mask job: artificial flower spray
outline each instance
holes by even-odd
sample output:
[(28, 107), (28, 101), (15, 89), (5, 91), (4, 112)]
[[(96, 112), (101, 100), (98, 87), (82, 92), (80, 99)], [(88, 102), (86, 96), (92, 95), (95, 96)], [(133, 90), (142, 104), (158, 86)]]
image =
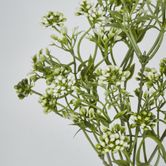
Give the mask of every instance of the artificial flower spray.
[[(60, 117), (70, 120), (73, 124), (79, 128), (79, 132), (83, 132), (85, 137), (101, 160), (104, 166), (161, 166), (160, 161), (166, 164), (166, 153), (163, 141), (166, 136), (166, 92), (166, 62), (165, 53), (163, 53), (163, 58), (158, 62), (159, 68), (150, 68), (149, 63), (157, 53), (163, 41), (164, 35), (166, 31), (166, 0), (95, 0), (93, 3), (87, 0), (83, 0), (76, 12), (76, 15), (85, 17), (90, 26), (83, 31), (73, 27), (73, 31), (69, 32), (65, 24), (67, 20), (63, 13), (50, 11), (42, 19), (43, 26), (51, 28), (53, 32), (51, 36), (52, 42), (47, 49), (42, 49), (32, 58), (33, 62), (31, 74), (18, 83), (15, 88), (19, 98), (22, 99), (31, 95), (39, 95), (39, 102), (42, 106), (45, 113), (53, 112)], [(157, 35), (150, 49), (141, 51), (140, 44), (150, 30), (156, 30)], [(59, 60), (50, 49), (50, 47), (55, 47), (66, 52), (67, 56), (71, 56), (71, 61), (67, 63)], [(93, 44), (94, 48), (88, 58), (84, 58), (81, 48), (82, 42), (87, 40)], [(114, 56), (114, 48), (120, 42), (125, 44), (128, 51), (121, 57)], [(40, 80), (45, 80), (41, 82), (46, 85), (44, 93), (35, 90), (35, 84)], [(135, 79), (137, 80), (137, 86), (132, 92), (127, 84)], [(150, 153), (147, 149), (147, 139), (153, 142), (154, 147)], [(134, 104), (132, 99), (135, 99)]]

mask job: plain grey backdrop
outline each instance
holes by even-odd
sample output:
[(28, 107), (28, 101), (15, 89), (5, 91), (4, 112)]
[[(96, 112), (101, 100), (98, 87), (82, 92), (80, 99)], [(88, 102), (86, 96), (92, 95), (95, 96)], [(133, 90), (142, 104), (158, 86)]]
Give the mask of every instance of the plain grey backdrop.
[[(22, 101), (18, 100), (13, 87), (20, 79), (24, 78), (31, 69), (31, 58), (39, 49), (47, 47), (51, 40), (49, 37), (50, 31), (43, 28), (40, 24), (40, 19), (48, 10), (62, 11), (68, 17), (68, 21), (67, 25), (71, 28), (79, 25), (81, 29), (88, 26), (83, 18), (73, 16), (75, 11), (75, 10), (79, 3), (79, 0), (27, 0), (0, 0), (0, 166), (80, 166), (101, 166), (102, 164), (93, 150), (82, 135), (80, 132), (74, 139), (73, 137), (77, 129), (70, 126), (70, 122), (62, 119), (53, 114), (44, 115), (41, 107), (38, 103), (38, 98), (33, 96)], [(157, 55), (149, 65), (157, 67), (161, 57), (165, 57), (166, 47), (165, 39)], [(151, 32), (140, 46), (142, 49), (150, 47), (153, 42), (156, 32)], [(125, 48), (119, 46), (120, 47), (116, 50), (117, 58), (124, 52)], [(56, 55), (60, 56), (66, 60), (65, 55), (57, 50)], [(85, 49), (81, 49), (84, 53), (92, 47), (86, 45)], [(134, 87), (133, 82), (129, 86)]]

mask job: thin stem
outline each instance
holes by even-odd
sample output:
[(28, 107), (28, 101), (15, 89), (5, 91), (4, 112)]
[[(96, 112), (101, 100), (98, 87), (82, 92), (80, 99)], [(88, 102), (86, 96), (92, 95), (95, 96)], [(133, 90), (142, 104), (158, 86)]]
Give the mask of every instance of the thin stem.
[(148, 56), (152, 53), (160, 39), (161, 33), (161, 31), (160, 31), (153, 45), (147, 54)]
[(158, 165), (160, 158), (160, 153), (158, 151), (158, 155), (155, 163), (154, 166), (158, 166)]
[(97, 153), (98, 153), (95, 146), (89, 136), (83, 128), (82, 130), (83, 132), (88, 141), (92, 147), (96, 152)]
[(120, 66), (122, 67), (126, 62), (126, 60), (127, 62), (129, 58), (133, 53), (133, 49), (130, 45), (130, 47), (127, 52)]
[(119, 150), (119, 155), (121, 160), (123, 160), (123, 157), (121, 152)]
[[(148, 163), (150, 163), (158, 149), (158, 145), (157, 145), (154, 150), (150, 156), (148, 160)], [(165, 130), (162, 135), (160, 139), (161, 143), (163, 141), (166, 136), (166, 130)]]
[[(142, 64), (141, 73), (141, 78), (139, 86), (140, 84), (139, 92), (140, 90), (140, 96), (139, 94), (138, 100), (137, 113), (141, 112), (140, 111), (142, 98), (143, 92), (144, 91), (142, 91), (144, 83), (143, 80), (143, 76), (145, 68), (145, 65), (147, 64)], [(139, 132), (139, 128), (137, 125), (135, 135), (135, 139), (133, 145), (134, 145), (133, 160), (134, 166), (135, 164), (136, 153), (137, 145), (137, 140)]]
[(135, 166), (134, 165), (129, 156), (127, 151), (125, 149), (123, 152), (126, 158), (127, 161), (129, 161), (127, 162), (131, 164), (131, 166)]
[(79, 39), (77, 47), (77, 52), (78, 58), (79, 58), (82, 63), (83, 61), (80, 53), (80, 49), (81, 43), (85, 36), (89, 33), (92, 28), (91, 27), (80, 37), (80, 41)]
[(77, 79), (77, 70), (76, 57), (73, 49), (72, 48), (71, 52), (70, 52), (73, 57), (74, 71), (74, 75), (76, 81)]
[(33, 93), (38, 95), (41, 96), (42, 96), (42, 94), (34, 90), (31, 90), (32, 93), (33, 91)]
[(113, 54), (113, 50), (111, 46), (110, 51), (110, 53), (112, 61), (114, 65), (117, 65)]
[[(130, 126), (129, 121), (127, 121), (127, 125), (129, 133), (130, 141), (130, 148), (129, 153), (130, 151), (132, 146), (132, 134), (133, 136)], [(130, 154), (131, 154), (132, 153), (130, 153)]]
[[(88, 141), (92, 147), (96, 152), (98, 154), (97, 150), (96, 150), (95, 146), (89, 136), (83, 128), (82, 130), (83, 132)], [(101, 160), (102, 160), (104, 165), (107, 166), (109, 166), (109, 164), (105, 161), (103, 156), (99, 156)]]
[(164, 36), (164, 32), (162, 32), (159, 40), (155, 48), (151, 54), (149, 58), (149, 60), (151, 60), (157, 52), (159, 49), (163, 40)]
[(98, 45), (96, 43), (94, 52), (93, 57), (93, 61), (95, 61), (97, 54), (98, 49)]
[(147, 164), (147, 160), (146, 149), (145, 138), (143, 144), (143, 149), (144, 159)]
[(114, 166), (112, 164), (111, 158), (109, 154), (110, 153), (105, 154), (107, 155), (108, 161), (110, 165), (110, 166)]
[(132, 44), (136, 54), (139, 59), (140, 59), (140, 58), (142, 55), (142, 53), (136, 42), (136, 41), (132, 33), (131, 29), (129, 29), (128, 32), (129, 32), (128, 36), (131, 41), (131, 45)]

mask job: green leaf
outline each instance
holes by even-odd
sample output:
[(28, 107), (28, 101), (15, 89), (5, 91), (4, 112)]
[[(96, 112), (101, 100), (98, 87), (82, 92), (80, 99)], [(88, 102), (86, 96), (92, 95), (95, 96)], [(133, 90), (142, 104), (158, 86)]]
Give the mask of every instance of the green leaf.
[(86, 67), (86, 63), (89, 61), (87, 60), (85, 61), (79, 65), (78, 70), (78, 72), (81, 71), (82, 68), (85, 67)]
[(99, 115), (95, 118), (100, 122), (104, 125), (104, 126), (109, 127), (110, 121), (109, 120), (102, 116)]
[(75, 136), (83, 129), (79, 129), (74, 135), (73, 137), (77, 137)]
[(114, 160), (113, 162), (117, 164), (119, 166), (129, 166), (131, 165), (127, 162), (129, 161), (123, 160)]
[(94, 68), (94, 61), (91, 55), (88, 60), (86, 61), (88, 61), (88, 65), (86, 66), (85, 64), (83, 70), (82, 69), (81, 74), (82, 80), (85, 80), (87, 77), (90, 78), (93, 72)]
[(130, 75), (127, 79), (127, 80), (131, 79), (134, 73), (135, 69), (135, 64), (133, 64), (133, 66), (132, 64), (128, 70), (130, 71)]
[(122, 22), (123, 19), (123, 15), (119, 13), (121, 12), (114, 11), (109, 11), (111, 15), (114, 19), (118, 19), (120, 21), (121, 20)]
[(142, 148), (143, 143), (146, 138), (150, 138), (151, 139), (157, 143), (158, 147), (161, 151), (162, 153), (162, 157), (166, 163), (166, 152), (164, 147), (159, 138), (151, 131), (147, 131), (144, 136), (143, 139), (140, 144), (136, 155), (136, 160), (137, 166), (150, 166), (150, 163), (142, 163), (140, 160), (141, 146)]
[(133, 22), (137, 24), (138, 24), (146, 21), (150, 19), (151, 18), (150, 15), (146, 15), (142, 16), (138, 17), (138, 19), (135, 19), (137, 20)]
[[(137, 43), (141, 42), (145, 35), (147, 31), (145, 28), (144, 30), (140, 30), (137, 32), (138, 36)], [(140, 34), (141, 34), (141, 35), (140, 36)]]
[(127, 111), (128, 110), (123, 110), (125, 111), (122, 111), (116, 114), (114, 118), (114, 120), (122, 117)]

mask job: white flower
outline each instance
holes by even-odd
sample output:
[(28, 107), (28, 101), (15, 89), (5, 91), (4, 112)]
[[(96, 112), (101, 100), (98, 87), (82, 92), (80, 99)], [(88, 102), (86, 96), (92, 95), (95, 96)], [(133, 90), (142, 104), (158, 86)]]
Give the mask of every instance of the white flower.
[(60, 90), (61, 89), (61, 85), (60, 87), (59, 85), (55, 87), (55, 89)]
[(107, 133), (104, 133), (103, 136), (104, 139), (108, 137)]
[(105, 142), (101, 142), (101, 146), (105, 147), (106, 143), (105, 145)]
[(105, 141), (108, 145), (109, 141), (109, 138), (107, 138), (109, 137), (105, 138)]
[(60, 74), (56, 79), (60, 81), (63, 79), (63, 78)]
[(124, 141), (122, 140), (121, 139), (119, 144), (122, 145), (124, 144)]
[(123, 136), (122, 134), (120, 139), (123, 141), (125, 138), (124, 134)]
[(115, 136), (113, 135), (110, 136), (110, 140), (111, 142), (115, 141)]
[(130, 145), (126, 142), (124, 142), (123, 145), (124, 147), (128, 147)]
[(66, 82), (66, 78), (63, 78), (62, 81), (63, 84), (67, 83)]
[(110, 148), (114, 147), (114, 144), (112, 143), (110, 144), (109, 145)]
[(62, 91), (66, 89), (63, 85), (61, 88)]
[(120, 150), (121, 147), (120, 146), (116, 146), (115, 148), (115, 152), (116, 151)]
[(120, 142), (121, 141), (117, 140), (115, 142), (116, 145), (120, 144)]
[(123, 145), (122, 147), (121, 145), (120, 150), (123, 151), (124, 149)]
[(119, 134), (117, 132), (115, 135), (116, 140), (118, 137), (119, 139)]

